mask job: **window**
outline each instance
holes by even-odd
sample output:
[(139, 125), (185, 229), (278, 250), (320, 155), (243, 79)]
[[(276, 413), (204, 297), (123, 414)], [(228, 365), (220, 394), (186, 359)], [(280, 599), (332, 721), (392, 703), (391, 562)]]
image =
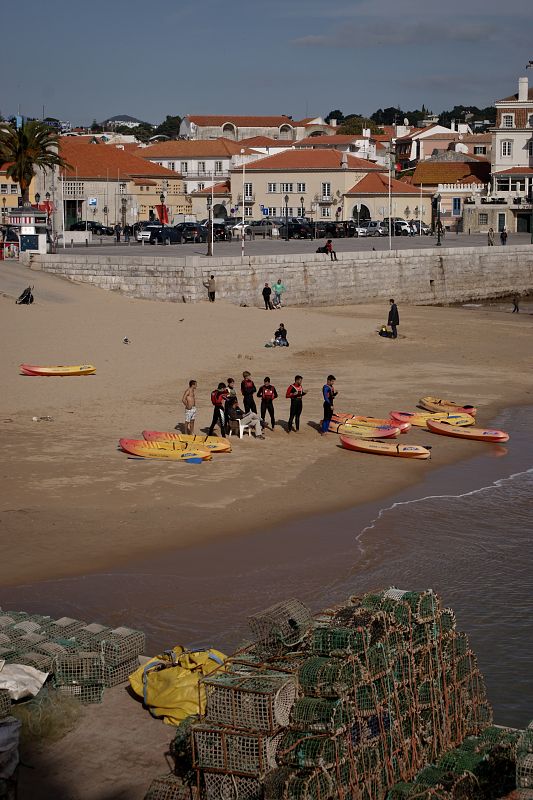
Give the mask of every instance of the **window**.
[(300, 217), (304, 217), (305, 215), (305, 207), (298, 207), (297, 210), (297, 216)]
[(501, 156), (504, 157), (511, 157), (512, 155), (512, 144), (513, 144), (511, 140), (505, 140), (501, 142)]
[(533, 127), (533, 114), (531, 115), (529, 115), (527, 123), (528, 128), (529, 127)]
[(268, 215), (269, 217), (273, 217), (277, 216), (277, 209), (274, 207), (269, 207), (268, 210)]
[(124, 183), (120, 183), (119, 186), (119, 194), (122, 195), (126, 194), (127, 185)]
[(252, 183), (245, 182), (244, 187), (244, 195), (245, 199), (248, 198), (252, 198), (253, 196), (253, 187)]
[(268, 183), (268, 187), (267, 189), (268, 193), (276, 193), (277, 191), (277, 183)]
[(84, 186), (82, 182), (66, 181), (64, 184), (64, 195), (70, 197), (85, 197)]
[(531, 158), (533, 155), (533, 139), (530, 139), (528, 143), (528, 154)]
[(496, 183), (496, 190), (499, 192), (509, 192), (509, 187), (510, 181), (509, 177), (503, 177), (501, 178), (497, 178)]
[(525, 178), (511, 178), (510, 187), (511, 191), (518, 192), (525, 192)]
[(501, 127), (506, 128), (514, 128), (514, 114), (503, 114), (502, 117), (502, 122)]
[(8, 192), (8, 184), (1, 184), (0, 189), (0, 193), (3, 194), (7, 194)]
[(322, 183), (322, 198), (325, 199), (330, 199), (331, 197), (331, 184), (328, 182), (324, 182), (326, 183)]
[(483, 213), (483, 212), (478, 214), (478, 224), (480, 225), (484, 225), (488, 224), (488, 213)]
[(300, 193), (305, 193), (306, 191), (306, 183), (297, 183), (297, 192)]
[(18, 184), (11, 184), (10, 188), (10, 192), (13, 196), (14, 195), (18, 194)]
[(452, 198), (452, 215), (455, 216), (460, 216), (461, 214), (461, 198), (457, 197), (453, 197), (455, 198)]
[(474, 155), (485, 155), (486, 153), (486, 146), (477, 145), (479, 146), (474, 146)]
[(203, 183), (198, 183), (197, 188), (197, 190), (203, 190), (205, 188), (205, 184)]
[(198, 173), (201, 174), (205, 173), (206, 171), (206, 162), (202, 161), (199, 161), (198, 164)]
[(223, 170), (223, 162), (221, 161), (215, 161), (215, 174), (221, 174)]
[(293, 183), (281, 183), (280, 186), (280, 191), (283, 193), (292, 193), (293, 191)]
[(327, 218), (331, 217), (331, 209), (328, 205), (327, 207), (321, 207), (321, 217), (323, 218)]
[(246, 206), (245, 204), (244, 209), (244, 216), (247, 217), (252, 217), (252, 213), (253, 207), (251, 206)]
[(168, 162), (167, 164), (167, 168), (170, 170), (175, 171), (175, 162)]
[(180, 171), (182, 174), (186, 174), (188, 171), (188, 162), (181, 162), (180, 165)]

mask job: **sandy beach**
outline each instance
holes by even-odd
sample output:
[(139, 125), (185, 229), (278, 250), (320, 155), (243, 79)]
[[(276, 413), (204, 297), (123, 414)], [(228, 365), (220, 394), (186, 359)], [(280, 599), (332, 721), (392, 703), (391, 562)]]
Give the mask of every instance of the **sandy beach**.
[[(265, 528), (286, 520), (353, 506), (394, 492), (423, 478), (432, 468), (472, 454), (477, 446), (414, 430), (401, 440), (433, 444), (432, 462), (411, 462), (361, 456), (339, 449), (337, 436), (318, 437), (316, 426), (322, 415), (321, 386), (330, 371), (337, 376), (337, 409), (385, 417), (392, 408), (411, 410), (420, 396), (432, 393), (478, 404), (478, 420), (487, 422), (498, 408), (529, 401), (531, 316), (486, 309), (407, 307), (400, 304), (400, 339), (393, 341), (377, 337), (376, 328), (386, 319), (387, 307), (369, 305), (337, 308), (290, 308), (290, 286), (281, 313), (258, 308), (243, 308), (219, 302), (196, 305), (156, 303), (136, 300), (9, 265), (9, 289), (0, 298), (2, 313), (2, 413), (3, 489), (0, 515), (3, 545), (0, 582), (4, 585), (85, 573), (148, 554), (180, 548), (199, 541)], [(210, 390), (231, 375), (239, 383), (243, 369), (249, 370), (258, 387), (268, 374), (281, 395), (276, 404), (278, 419), (286, 422), (289, 412), (284, 390), (298, 371), (307, 390), (300, 434), (290, 436), (281, 428), (267, 432), (265, 441), (232, 438), (233, 451), (200, 465), (133, 460), (117, 450), (118, 437), (140, 437), (142, 429), (171, 430), (183, 420), (182, 393), (190, 377), (199, 380), (197, 431), (210, 424)], [(96, 375), (77, 378), (32, 378), (19, 375), (19, 363), (94, 363)], [(264, 348), (280, 320), (289, 330), (290, 348)], [(35, 305), (15, 306), (13, 286), (24, 286), (35, 283)], [(33, 417), (52, 416), (52, 421), (32, 421)]]

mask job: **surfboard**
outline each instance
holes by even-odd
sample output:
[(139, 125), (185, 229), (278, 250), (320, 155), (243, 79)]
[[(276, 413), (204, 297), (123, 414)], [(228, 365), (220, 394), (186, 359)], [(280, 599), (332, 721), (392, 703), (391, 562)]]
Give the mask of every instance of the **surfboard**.
[(445, 412), (417, 412), (391, 411), (390, 416), (394, 424), (409, 420), (410, 424), (415, 427), (419, 427), (426, 428), (426, 423), (427, 419), (432, 419), (436, 421), (445, 421), (452, 425), (463, 426), (474, 425), (475, 419), (469, 414)]
[(371, 441), (349, 437), (341, 436), (340, 440), (343, 448), (354, 451), (396, 457), (416, 459), (427, 459), (431, 457), (430, 448), (422, 446), (379, 441)]
[(466, 413), (473, 417), (476, 416), (477, 410), (475, 406), (468, 404), (460, 404), (455, 401), (443, 399), (431, 396), (427, 396), (422, 398), (418, 401), (418, 405), (425, 410), (438, 412), (443, 411), (455, 413)]
[(165, 442), (127, 439), (126, 437), (119, 440), (119, 447), (125, 452), (129, 454), (145, 458), (157, 458), (171, 460), (186, 460), (192, 458), (200, 458), (203, 460), (211, 460), (212, 454), (208, 450), (197, 447), (191, 447), (186, 443), (169, 441)]
[(213, 452), (230, 452), (232, 448), (230, 442), (222, 437), (214, 436), (182, 434), (178, 432), (166, 432), (145, 430), (141, 433), (146, 441), (179, 441), (194, 446), (198, 446)]
[(353, 426), (341, 423), (330, 422), (329, 428), (329, 432), (350, 436), (364, 438), (396, 438), (400, 433), (400, 429), (392, 425), (376, 426), (362, 426), (364, 425)]
[(399, 427), (401, 433), (407, 433), (411, 426), (410, 421), (396, 419), (392, 424), (390, 418), (377, 418), (370, 416), (366, 416), (344, 413), (337, 414), (333, 413), (332, 421), (345, 424), (353, 427), (362, 426), (374, 427), (389, 426)]
[(507, 442), (510, 438), (508, 433), (500, 430), (490, 429), (485, 429), (477, 427), (460, 427), (447, 424), (445, 421), (438, 421), (427, 419), (427, 427), (431, 432), (439, 434), (458, 438), (497, 443)]
[(82, 365), (64, 366), (59, 365), (55, 366), (41, 366), (37, 365), (21, 364), (20, 367), (21, 373), (28, 376), (78, 376), (95, 374), (96, 370), (95, 366), (86, 364)]

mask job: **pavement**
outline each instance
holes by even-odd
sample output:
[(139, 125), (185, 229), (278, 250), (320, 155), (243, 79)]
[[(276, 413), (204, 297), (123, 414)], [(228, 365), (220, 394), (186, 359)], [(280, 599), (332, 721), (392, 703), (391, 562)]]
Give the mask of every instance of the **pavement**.
[[(123, 254), (151, 254), (157, 251), (157, 255), (170, 257), (205, 256), (207, 252), (207, 244), (196, 244), (192, 243), (165, 245), (156, 245), (142, 244), (135, 241), (117, 243), (108, 237), (93, 241), (88, 246), (84, 244), (57, 248), (58, 255), (72, 249), (79, 253), (87, 249), (94, 253), (111, 256), (119, 251)], [(315, 253), (317, 247), (325, 245), (325, 239), (307, 240), (287, 240), (257, 238), (253, 240), (245, 240), (244, 256), (250, 256)], [(362, 237), (362, 238), (333, 239), (334, 249), (339, 253), (352, 252), (389, 251), (389, 237)], [(441, 243), (442, 248), (469, 247), (487, 247), (487, 234), (459, 234), (447, 233)], [(392, 251), (432, 248), (436, 246), (437, 240), (435, 236), (391, 237)], [(213, 256), (241, 257), (241, 240), (234, 240), (230, 242), (215, 242)], [(530, 233), (516, 234), (509, 235), (507, 245), (529, 244), (531, 240)]]

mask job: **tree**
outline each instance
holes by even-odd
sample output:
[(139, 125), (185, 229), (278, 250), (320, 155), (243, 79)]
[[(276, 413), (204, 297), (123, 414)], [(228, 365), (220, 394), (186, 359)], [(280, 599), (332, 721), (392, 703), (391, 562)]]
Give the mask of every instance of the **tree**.
[(171, 116), (167, 115), (165, 120), (160, 124), (156, 128), (152, 135), (162, 135), (167, 136), (172, 139), (176, 139), (179, 135), (181, 120), (181, 116)]
[(364, 129), (370, 129), (371, 133), (377, 133), (379, 130), (379, 126), (371, 119), (357, 115), (349, 115), (344, 118), (344, 122), (338, 127), (336, 133), (339, 135), (345, 134), (346, 135), (354, 135), (361, 134)]
[(372, 119), (378, 126), (389, 125), (393, 125), (396, 123), (401, 124), (406, 114), (398, 107), (390, 107), (383, 109), (379, 109), (371, 115), (370, 119)]
[(56, 166), (65, 167), (69, 166), (59, 154), (59, 137), (57, 131), (39, 121), (26, 121), (21, 128), (17, 129), (6, 123), (0, 123), (0, 168), (7, 164), (6, 175), (20, 186), (23, 204), (27, 204), (29, 200), (29, 187), (34, 176), (36, 168), (47, 170), (52, 169)]
[(345, 118), (342, 112), (338, 109), (329, 112), (329, 113), (325, 118), (325, 122), (329, 124), (332, 119), (336, 119), (338, 125), (342, 124)]
[(103, 132), (103, 130), (102, 126), (98, 123), (96, 119), (94, 119), (90, 128), (91, 132), (95, 133), (99, 133)]

